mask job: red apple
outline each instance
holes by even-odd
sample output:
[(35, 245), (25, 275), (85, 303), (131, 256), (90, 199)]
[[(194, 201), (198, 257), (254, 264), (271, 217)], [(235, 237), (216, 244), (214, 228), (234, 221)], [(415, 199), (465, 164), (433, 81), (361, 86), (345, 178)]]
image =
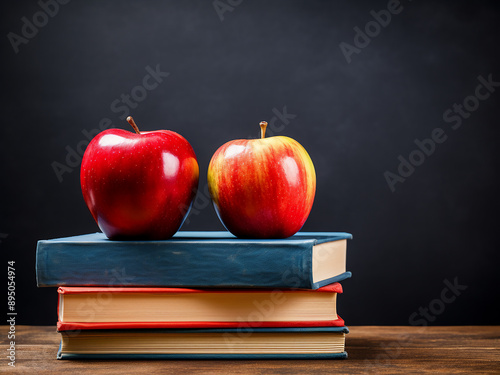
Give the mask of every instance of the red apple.
[(219, 148), (212, 157), (208, 170), (208, 181), (209, 191), (217, 213), (224, 226), (236, 236), (244, 238), (285, 238), (291, 236), (301, 229), (311, 210), (315, 196), (316, 178), (314, 166), (306, 150), (296, 140), (283, 136), (264, 138), (267, 122), (261, 122), (261, 139), (243, 139), (230, 141)]
[(181, 226), (187, 215), (198, 185), (199, 169), (196, 157), (192, 147), (184, 137), (172, 131), (164, 130), (140, 132), (130, 116), (127, 120), (134, 127), (135, 133), (119, 129), (109, 129), (98, 134), (89, 144), (83, 157), (81, 168), (81, 184), (84, 200), (101, 230), (110, 239), (116, 240), (141, 239), (155, 240), (167, 239), (174, 235)]

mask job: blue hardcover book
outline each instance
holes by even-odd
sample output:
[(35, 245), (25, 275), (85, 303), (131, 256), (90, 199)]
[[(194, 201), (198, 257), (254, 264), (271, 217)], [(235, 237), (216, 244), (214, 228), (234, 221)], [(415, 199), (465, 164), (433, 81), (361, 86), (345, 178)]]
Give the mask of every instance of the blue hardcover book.
[(348, 233), (318, 232), (300, 232), (288, 239), (257, 240), (239, 239), (227, 232), (198, 232), (180, 231), (173, 238), (163, 241), (111, 241), (101, 233), (39, 241), (37, 246), (36, 263), (36, 277), (38, 287), (61, 286), (134, 286), (245, 288), (292, 288), (315, 289), (350, 277), (351, 273), (346, 271), (346, 252), (347, 240), (353, 237)]
[(281, 359), (285, 358), (296, 359), (340, 359), (347, 358), (345, 347), (345, 335), (349, 330), (345, 327), (287, 328), (250, 328), (246, 327), (221, 329), (160, 329), (138, 330), (85, 330), (74, 334), (70, 332), (61, 332), (61, 343), (57, 355), (58, 359), (158, 359)]

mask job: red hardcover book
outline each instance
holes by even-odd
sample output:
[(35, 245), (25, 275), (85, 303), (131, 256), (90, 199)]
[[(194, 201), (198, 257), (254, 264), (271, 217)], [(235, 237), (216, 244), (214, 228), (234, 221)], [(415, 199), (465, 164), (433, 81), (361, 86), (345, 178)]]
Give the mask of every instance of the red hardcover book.
[(337, 315), (336, 302), (336, 295), (343, 292), (340, 283), (334, 283), (315, 290), (217, 289), (152, 288), (102, 287), (59, 287), (57, 331), (88, 329), (183, 328), (229, 328), (290, 327), (343, 327), (345, 322)]

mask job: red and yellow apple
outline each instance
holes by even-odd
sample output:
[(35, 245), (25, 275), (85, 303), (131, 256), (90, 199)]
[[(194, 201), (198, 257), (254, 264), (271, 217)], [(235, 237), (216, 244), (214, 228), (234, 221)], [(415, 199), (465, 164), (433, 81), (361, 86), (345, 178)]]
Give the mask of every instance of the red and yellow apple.
[(301, 229), (311, 210), (315, 196), (316, 178), (314, 166), (310, 157), (304, 148), (294, 139), (283, 136), (265, 137), (266, 122), (261, 122), (261, 138), (234, 140), (226, 143), (217, 150), (211, 159), (208, 170), (208, 182), (209, 190), (216, 211), (223, 225), (235, 236), (243, 238), (285, 238), (291, 236)]
[(140, 132), (133, 120), (130, 116), (127, 120), (133, 126), (135, 133), (119, 129), (109, 129), (98, 134), (89, 144), (83, 157), (81, 168), (81, 186), (84, 199), (91, 213), (101, 230), (109, 239), (118, 240), (142, 239), (151, 240), (160, 240), (167, 239), (174, 235), (181, 226), (187, 215), (197, 190), (199, 175), (199, 167), (193, 149), (186, 139), (172, 131), (164, 130)]

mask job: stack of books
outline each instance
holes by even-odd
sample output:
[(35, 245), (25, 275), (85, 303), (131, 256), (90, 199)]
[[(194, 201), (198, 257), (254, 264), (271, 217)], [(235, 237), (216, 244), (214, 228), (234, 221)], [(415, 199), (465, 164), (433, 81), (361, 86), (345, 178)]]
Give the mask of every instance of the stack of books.
[(38, 287), (58, 286), (58, 328), (61, 335), (61, 343), (57, 357), (61, 359), (86, 358), (346, 358), (345, 335), (348, 331), (343, 319), (337, 315), (337, 295), (343, 291), (339, 282), (351, 276), (346, 270), (346, 246), (349, 233), (301, 232), (287, 239), (263, 240), (239, 240), (227, 232), (188, 232), (184, 231), (165, 241), (110, 241), (102, 233), (38, 241), (36, 265)]

